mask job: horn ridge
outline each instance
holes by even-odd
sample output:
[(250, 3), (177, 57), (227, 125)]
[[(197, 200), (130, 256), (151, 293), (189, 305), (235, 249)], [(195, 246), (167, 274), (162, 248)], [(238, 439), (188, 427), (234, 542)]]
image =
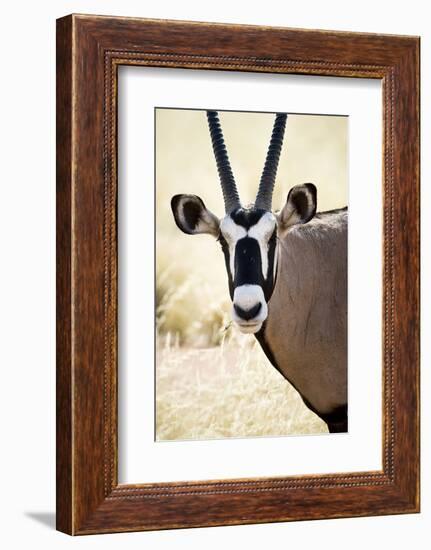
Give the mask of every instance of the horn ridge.
[(285, 113), (278, 113), (275, 119), (269, 147), (266, 158), (265, 163), (260, 182), (258, 192), (256, 197), (255, 206), (270, 211), (272, 206), (272, 197), (278, 166), (280, 156), (282, 148), (287, 116)]
[(241, 206), (236, 184), (230, 164), (228, 155), (217, 111), (207, 111), (207, 116), (211, 139), (219, 176), (222, 188), (226, 213), (230, 213), (235, 209)]

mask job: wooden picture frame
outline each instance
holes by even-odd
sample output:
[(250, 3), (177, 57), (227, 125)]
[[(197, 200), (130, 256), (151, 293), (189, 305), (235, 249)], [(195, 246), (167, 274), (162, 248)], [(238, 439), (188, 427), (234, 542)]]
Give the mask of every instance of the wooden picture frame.
[[(57, 20), (57, 529), (69, 534), (81, 534), (405, 513), (419, 512), (419, 38), (415, 37), (108, 17), (72, 15)], [(334, 76), (381, 79), (383, 86), (383, 198), (384, 205), (383, 300), (383, 469), (378, 471), (252, 479), (132, 485), (119, 485), (117, 473), (117, 248), (116, 219), (117, 175), (117, 67), (127, 65)]]

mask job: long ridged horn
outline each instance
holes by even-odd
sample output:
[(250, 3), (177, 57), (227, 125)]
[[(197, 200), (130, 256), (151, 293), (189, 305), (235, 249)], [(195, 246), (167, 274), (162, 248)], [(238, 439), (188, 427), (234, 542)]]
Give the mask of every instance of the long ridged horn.
[(207, 111), (207, 116), (210, 133), (219, 176), (223, 193), (226, 213), (228, 214), (237, 208), (241, 206), (237, 189), (226, 148), (217, 111)]
[(255, 207), (261, 208), (270, 211), (272, 206), (272, 196), (278, 167), (279, 159), (282, 147), (286, 123), (287, 114), (277, 114), (275, 120), (269, 147), (255, 202)]

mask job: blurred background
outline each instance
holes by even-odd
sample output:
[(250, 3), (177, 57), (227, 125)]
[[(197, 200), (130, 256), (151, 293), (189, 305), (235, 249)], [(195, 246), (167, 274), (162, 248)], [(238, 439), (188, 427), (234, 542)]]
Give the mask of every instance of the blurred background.
[[(155, 113), (156, 123), (156, 440), (169, 440), (259, 436), (272, 436), (326, 432), (326, 425), (304, 406), (298, 394), (268, 361), (253, 336), (240, 334), (230, 322), (230, 301), (223, 255), (215, 239), (207, 235), (186, 236), (175, 225), (170, 206), (171, 196), (180, 193), (196, 194), (201, 197), (207, 207), (219, 217), (224, 215), (224, 205), (208, 129), (205, 111), (157, 108)], [(348, 201), (348, 118), (343, 116), (305, 115), (292, 114), (288, 117), (273, 199), (273, 210), (279, 210), (283, 206), (290, 188), (300, 183), (311, 182), (317, 186), (318, 212), (345, 206)], [(243, 205), (254, 201), (270, 138), (274, 117), (273, 113), (218, 112), (232, 168)]]

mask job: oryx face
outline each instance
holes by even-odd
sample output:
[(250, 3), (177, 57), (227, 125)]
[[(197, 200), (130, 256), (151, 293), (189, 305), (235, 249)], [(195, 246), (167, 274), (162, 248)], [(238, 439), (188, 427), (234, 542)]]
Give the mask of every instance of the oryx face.
[(269, 300), (273, 291), (276, 271), (277, 219), (272, 212), (253, 207), (247, 208), (239, 207), (220, 220), (206, 208), (202, 200), (194, 195), (176, 195), (171, 202), (175, 220), (179, 228), (187, 234), (207, 233), (213, 235), (219, 242), (224, 255), (228, 279), (229, 290), (232, 301), (232, 318), (242, 332), (253, 333), (259, 331), (267, 316)]
[(277, 266), (277, 251), (278, 235), (282, 235), (291, 225), (308, 221), (314, 215), (316, 207), (316, 190), (312, 183), (294, 187), (289, 193), (287, 201), (279, 215), (274, 215), (271, 210), (271, 198), (284, 131), (286, 115), (277, 115), (269, 149), (255, 204), (246, 208), (241, 205), (225, 148), (217, 113), (207, 112), (211, 136), (225, 202), (226, 214), (221, 220), (205, 207), (202, 199), (195, 195), (176, 195), (172, 198), (171, 205), (176, 224), (184, 232), (188, 234), (208, 233), (215, 237), (220, 243), (225, 259), (230, 294), (232, 301), (232, 319), (244, 333), (255, 333), (259, 331), (268, 314), (268, 304), (275, 286)]
[(227, 215), (221, 220), (219, 240), (224, 254), (229, 284), (229, 289), (233, 305), (232, 312), (232, 318), (243, 332), (257, 332), (266, 318), (268, 311), (267, 304), (272, 294), (274, 286), (276, 265), (277, 224), (275, 216), (270, 212), (257, 208), (240, 208)]

